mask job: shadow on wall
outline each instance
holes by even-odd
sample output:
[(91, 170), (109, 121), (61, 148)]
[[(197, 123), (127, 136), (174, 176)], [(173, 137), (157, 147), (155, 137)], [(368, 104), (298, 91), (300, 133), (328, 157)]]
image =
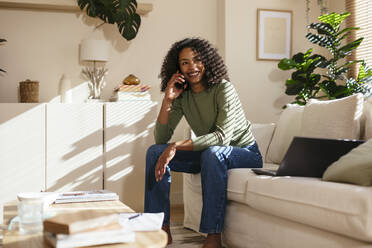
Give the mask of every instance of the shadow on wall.
[(294, 98), (285, 94), (286, 86), (285, 88), (285, 83), (288, 78), (289, 77), (288, 72), (280, 70), (281, 69), (275, 68), (277, 69), (273, 69), (268, 75), (269, 78), (271, 82), (275, 82), (279, 84), (283, 91), (282, 95), (281, 95), (274, 101), (273, 106), (276, 110), (277, 109), (281, 110), (284, 105), (293, 101)]
[(102, 32), (106, 40), (109, 41), (114, 48), (118, 53), (122, 53), (126, 51), (129, 47), (130, 46), (130, 42), (124, 39), (121, 35), (116, 25), (112, 24), (104, 23), (99, 18), (95, 18), (87, 16), (86, 14), (82, 12), (78, 12), (76, 15), (77, 18), (82, 18), (82, 22), (86, 25), (92, 28), (96, 31)]

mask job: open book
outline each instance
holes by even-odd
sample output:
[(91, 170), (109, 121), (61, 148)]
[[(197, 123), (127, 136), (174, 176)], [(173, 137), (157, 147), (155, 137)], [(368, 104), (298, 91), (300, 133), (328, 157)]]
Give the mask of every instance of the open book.
[(66, 203), (83, 202), (98, 201), (115, 200), (119, 200), (119, 196), (114, 192), (107, 190), (95, 190), (91, 191), (80, 191), (66, 192), (60, 193), (55, 201), (55, 203)]

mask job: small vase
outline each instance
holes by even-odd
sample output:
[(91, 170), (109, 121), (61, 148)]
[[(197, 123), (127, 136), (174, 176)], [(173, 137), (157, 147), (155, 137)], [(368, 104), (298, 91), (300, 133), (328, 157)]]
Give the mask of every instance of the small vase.
[(72, 95), (71, 86), (71, 82), (64, 73), (60, 81), (60, 93), (59, 91), (61, 98), (61, 102), (64, 103), (72, 103)]

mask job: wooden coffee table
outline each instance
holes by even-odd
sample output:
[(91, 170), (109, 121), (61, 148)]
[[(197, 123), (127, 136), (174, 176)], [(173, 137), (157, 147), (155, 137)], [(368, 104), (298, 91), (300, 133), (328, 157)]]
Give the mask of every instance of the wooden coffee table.
[[(100, 202), (72, 203), (64, 204), (55, 204), (51, 205), (52, 210), (57, 212), (70, 212), (80, 210), (91, 209), (110, 212), (135, 212), (120, 201), (102, 201)], [(110, 245), (91, 246), (94, 247), (98, 247), (123, 248), (127, 247), (136, 248), (156, 248), (165, 247), (167, 242), (167, 235), (164, 231), (160, 230), (159, 231), (143, 232), (136, 232), (136, 243), (126, 243)], [(44, 239), (42, 233), (40, 233), (29, 235), (20, 235), (16, 229), (11, 231), (4, 231), (3, 238), (3, 246), (11, 248), (28, 248), (51, 247)], [(9, 220), (17, 214), (17, 201), (15, 201), (4, 204), (4, 223), (9, 225)]]

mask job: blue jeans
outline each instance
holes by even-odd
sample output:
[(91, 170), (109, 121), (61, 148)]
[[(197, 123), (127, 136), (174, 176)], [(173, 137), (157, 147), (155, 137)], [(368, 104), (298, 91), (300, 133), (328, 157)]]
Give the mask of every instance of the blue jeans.
[(193, 173), (201, 173), (202, 193), (203, 204), (200, 227), (199, 231), (203, 233), (221, 233), (223, 228), (226, 202), (227, 176), (227, 170), (235, 168), (257, 168), (262, 167), (262, 157), (259, 151), (256, 142), (253, 145), (241, 148), (230, 146), (212, 146), (205, 150), (201, 151), (177, 151), (174, 157), (168, 165), (162, 180), (156, 183), (155, 174), (155, 166), (159, 157), (167, 147), (168, 144), (153, 145), (148, 148), (146, 156), (145, 202), (144, 212), (154, 213), (163, 211), (165, 215), (163, 225), (169, 225), (170, 217), (170, 203), (169, 198), (171, 178), (170, 170), (178, 172)]

